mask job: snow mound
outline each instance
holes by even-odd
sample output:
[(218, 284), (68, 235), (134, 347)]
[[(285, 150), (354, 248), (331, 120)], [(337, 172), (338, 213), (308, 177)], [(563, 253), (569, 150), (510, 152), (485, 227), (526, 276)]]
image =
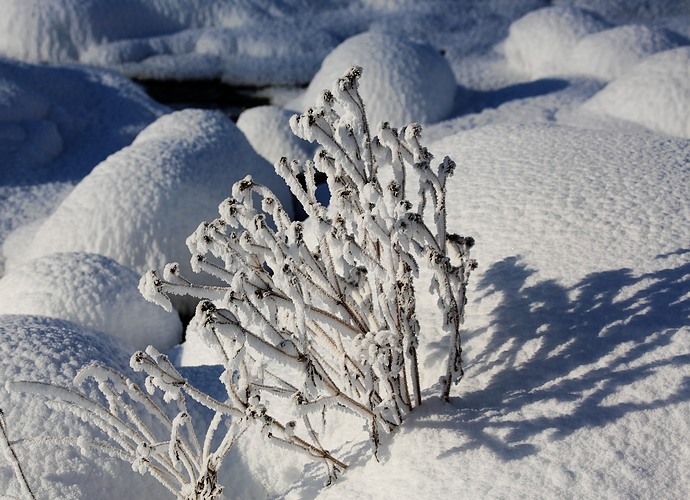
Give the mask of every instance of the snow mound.
[(183, 29), (208, 24), (214, 19), (222, 0), (212, 0), (192, 9), (186, 8), (184, 0), (124, 0), (117, 2), (98, 0), (54, 0), (50, 2), (39, 0), (0, 0), (0, 9), (3, 13), (0, 23), (0, 53), (19, 59), (32, 62), (58, 62), (77, 61), (82, 53), (90, 47), (104, 42), (122, 39), (134, 39), (172, 33)]
[[(103, 254), (140, 273), (152, 268), (159, 269), (168, 262), (188, 263), (190, 255), (184, 241), (202, 221), (217, 218), (217, 206), (230, 195), (232, 184), (250, 173), (256, 181), (269, 186), (282, 200), (289, 200), (287, 189), (269, 164), (256, 154), (237, 127), (221, 113), (201, 110), (184, 110), (164, 116), (142, 131), (132, 144), (109, 157), (84, 178), (39, 229), (25, 256), (31, 258), (57, 252), (85, 252)], [(189, 273), (189, 264), (183, 265), (183, 272)]]
[(168, 349), (181, 341), (182, 326), (177, 315), (168, 313), (145, 300), (138, 292), (139, 275), (104, 256), (81, 253), (59, 253), (38, 258), (14, 269), (0, 279), (0, 314), (19, 314), (47, 316), (71, 321), (86, 328), (103, 332), (127, 341), (136, 349), (144, 349), (150, 344), (161, 350)]
[(16, 183), (18, 169), (25, 177), (25, 183), (31, 183), (37, 179), (69, 180), (86, 172), (109, 154), (130, 143), (138, 131), (163, 113), (165, 108), (151, 101), (140, 88), (125, 79), (110, 72), (93, 68), (35, 66), (0, 58), (0, 184), (10, 180)]
[(367, 108), (367, 113), (373, 129), (381, 121), (388, 121), (397, 128), (413, 121), (421, 123), (434, 123), (444, 118), (452, 111), (457, 86), (453, 73), (446, 59), (432, 46), (414, 44), (402, 37), (390, 34), (368, 32), (350, 38), (341, 44), (327, 56), (305, 93), (292, 104), (302, 111), (313, 105), (323, 90), (330, 89), (334, 81), (353, 65), (362, 66), (364, 73), (359, 89)]
[(561, 74), (567, 70), (567, 63), (571, 52), (578, 42), (588, 35), (609, 28), (609, 24), (594, 13), (570, 7), (546, 7), (529, 13), (511, 24), (508, 37), (503, 46), (507, 60), (510, 66), (534, 79)]
[[(167, 110), (149, 99), (140, 88), (124, 78), (107, 71), (91, 68), (30, 65), (0, 58), (0, 244), (16, 229), (47, 216), (72, 188), (74, 182), (87, 174), (94, 166), (119, 149), (131, 143), (138, 132)], [(0, 257), (0, 274), (4, 263)]]
[(672, 139), (645, 132), (623, 132), (608, 130), (592, 130), (549, 124), (501, 125), (487, 126), (449, 136), (430, 145), (430, 150), (439, 158), (448, 155), (463, 166), (449, 183), (449, 230), (474, 236), (477, 242), (472, 251), (480, 263), (479, 274), (493, 263), (515, 255), (521, 255), (546, 278), (574, 282), (589, 273), (624, 267), (648, 271), (662, 264), (656, 255), (675, 252), (690, 236), (690, 207), (685, 200), (690, 199), (690, 166), (687, 160), (689, 141), (682, 139)]
[[(77, 370), (88, 363), (95, 361), (121, 371), (127, 371), (130, 354), (128, 346), (117, 339), (87, 330), (75, 324), (59, 319), (29, 316), (0, 316), (0, 379), (3, 383), (0, 387), (0, 406), (6, 413), (10, 439), (19, 442), (15, 448), (34, 493), (40, 498), (130, 498), (133, 492), (145, 498), (167, 498), (168, 494), (155, 480), (132, 472), (131, 465), (100, 453), (84, 457), (73, 448), (63, 443), (32, 441), (31, 438), (51, 437), (56, 438), (82, 436), (87, 439), (104, 440), (103, 435), (74, 416), (50, 408), (43, 397), (18, 393), (8, 393), (4, 385), (5, 381), (34, 380), (69, 386)], [(5, 460), (0, 460), (0, 495), (21, 497), (13, 472)]]
[(79, 62), (107, 67), (132, 77), (161, 79), (222, 78), (233, 83), (258, 85), (307, 83), (316, 71), (321, 60), (342, 39), (323, 29), (311, 18), (322, 10), (335, 9), (336, 3), (324, 2), (307, 9), (301, 1), (273, 2), (269, 0), (253, 0), (249, 2), (230, 2), (226, 0), (209, 0), (191, 8), (184, 0), (124, 0), (120, 2), (97, 0), (55, 0), (51, 2), (36, 0), (0, 0), (0, 54), (29, 62)]
[(294, 85), (307, 83), (317, 70), (322, 59), (340, 40), (325, 30), (310, 28), (286, 21), (261, 18), (237, 26), (190, 30), (163, 36), (147, 38), (117, 41), (92, 47), (82, 55), (81, 62), (107, 67), (132, 77), (146, 79), (172, 79), (217, 78), (230, 83), (241, 85)]
[(639, 124), (658, 132), (680, 137), (690, 138), (690, 46), (657, 53), (645, 60), (623, 76), (613, 81), (584, 104), (583, 109)]
[(307, 142), (294, 135), (290, 129), (289, 120), (295, 113), (289, 110), (272, 106), (261, 106), (246, 110), (238, 117), (237, 126), (245, 135), (255, 151), (273, 165), (282, 157), (292, 160), (306, 161), (313, 158), (313, 147)]
[(562, 5), (576, 7), (593, 11), (614, 22), (626, 22), (633, 19), (642, 20), (656, 20), (686, 14), (690, 14), (690, 0), (634, 0), (555, 0), (553, 5)]
[(605, 80), (612, 80), (618, 77), (647, 57), (655, 53), (675, 48), (684, 43), (681, 37), (662, 29), (640, 25), (626, 25), (586, 36), (573, 48), (568, 66), (571, 73), (589, 75)]

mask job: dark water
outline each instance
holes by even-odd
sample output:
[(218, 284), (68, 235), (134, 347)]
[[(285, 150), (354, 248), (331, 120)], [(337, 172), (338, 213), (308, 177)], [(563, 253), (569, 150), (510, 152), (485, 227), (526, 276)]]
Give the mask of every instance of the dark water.
[(235, 122), (243, 110), (253, 107), (270, 104), (269, 98), (261, 94), (262, 88), (252, 87), (231, 86), (218, 80), (195, 80), (177, 81), (155, 80), (135, 80), (135, 82), (142, 86), (149, 96), (156, 101), (175, 109), (193, 108), (214, 109), (222, 111)]

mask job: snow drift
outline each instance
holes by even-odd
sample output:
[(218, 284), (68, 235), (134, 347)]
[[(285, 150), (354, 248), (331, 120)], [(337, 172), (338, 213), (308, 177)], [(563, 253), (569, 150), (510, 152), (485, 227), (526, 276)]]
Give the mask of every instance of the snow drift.
[(143, 299), (137, 290), (139, 275), (103, 255), (76, 253), (59, 253), (42, 257), (17, 267), (0, 279), (0, 314), (18, 314), (48, 316), (73, 322), (91, 330), (103, 332), (122, 339), (137, 349), (143, 349), (152, 344), (159, 349), (168, 349), (181, 341), (182, 326), (176, 314), (169, 314)]
[[(13, 230), (47, 216), (72, 188), (73, 184), (109, 155), (131, 143), (137, 133), (168, 109), (149, 99), (142, 90), (128, 80), (113, 73), (95, 68), (87, 68), (56, 66), (36, 66), (0, 58), (0, 245)], [(3, 267), (4, 256), (0, 261), (0, 274)], [(7, 19), (4, 14), (0, 23)]]
[(529, 13), (511, 24), (508, 37), (503, 46), (508, 63), (517, 70), (526, 74), (532, 79), (561, 74), (566, 69), (571, 50), (586, 36), (605, 29), (611, 25), (603, 19), (591, 12), (569, 7), (547, 7)]
[(330, 89), (333, 82), (352, 66), (364, 67), (364, 77), (360, 86), (360, 93), (367, 107), (367, 112), (372, 128), (385, 119), (398, 128), (413, 121), (421, 123), (433, 123), (445, 118), (452, 110), (457, 87), (453, 73), (448, 63), (440, 53), (430, 46), (411, 43), (404, 37), (390, 34), (367, 32), (348, 39), (331, 52), (325, 59), (305, 93), (291, 104), (304, 111), (315, 102), (323, 90)]
[[(34, 380), (69, 386), (78, 369), (93, 361), (124, 371), (128, 369), (131, 346), (105, 334), (87, 330), (71, 322), (46, 317), (1, 315), (0, 320), (0, 380), (4, 381), (0, 388), (0, 407), (5, 411), (11, 440), (21, 440), (16, 450), (32, 488), (39, 497), (64, 498), (129, 498), (133, 491), (146, 498), (165, 498), (165, 491), (156, 482), (132, 472), (131, 465), (100, 453), (85, 457), (63, 442), (54, 442), (49, 439), (67, 437), (103, 440), (102, 434), (75, 417), (47, 406), (45, 398), (19, 393), (8, 393), (4, 385), (5, 381)], [(18, 485), (9, 466), (4, 460), (0, 460), (0, 482), (6, 495), (19, 495)]]
[(590, 111), (601, 113), (616, 118), (636, 123), (662, 133), (680, 137), (690, 138), (690, 47), (681, 47), (676, 49), (662, 52), (648, 58), (629, 72), (612, 82), (588, 101), (584, 107)]
[(111, 156), (83, 179), (38, 230), (26, 253), (26, 257), (36, 257), (55, 252), (89, 252), (107, 256), (139, 273), (161, 266), (169, 261), (179, 261), (187, 270), (190, 255), (184, 241), (201, 221), (213, 218), (220, 202), (229, 196), (232, 184), (249, 173), (259, 182), (271, 187), (280, 198), (289, 200), (286, 187), (278, 182), (272, 167), (256, 154), (236, 126), (221, 113), (199, 110), (185, 110), (164, 116), (142, 131), (132, 145)]
[(608, 80), (612, 80), (622, 75), (647, 57), (655, 53), (674, 48), (688, 42), (678, 35), (662, 29), (641, 25), (625, 25), (589, 35), (583, 38), (573, 49), (567, 64), (567, 70), (573, 74), (582, 74)]
[(295, 113), (289, 110), (272, 106), (261, 106), (246, 110), (238, 117), (237, 126), (245, 135), (255, 151), (273, 165), (283, 156), (291, 160), (305, 161), (313, 158), (313, 146), (296, 136), (291, 132), (289, 123), (290, 119)]

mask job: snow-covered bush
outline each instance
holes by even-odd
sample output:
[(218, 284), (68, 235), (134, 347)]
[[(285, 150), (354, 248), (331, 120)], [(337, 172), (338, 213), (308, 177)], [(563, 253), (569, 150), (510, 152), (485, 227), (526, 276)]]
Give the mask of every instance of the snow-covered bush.
[[(217, 473), (232, 444), (252, 425), (277, 446), (297, 450), (327, 465), (329, 481), (348, 466), (328, 451), (313, 422), (316, 415), (326, 429), (333, 410), (365, 420), (375, 454), (379, 447), (381, 431), (391, 432), (422, 400), (417, 352), (420, 326), (416, 316), (415, 280), (422, 265), (433, 274), (431, 287), (444, 318), (443, 329), (448, 336), (448, 363), (438, 386), (441, 397), (448, 399), (452, 383), (462, 379), (460, 329), (464, 314), (466, 285), (475, 262), (468, 257), (473, 239), (446, 232), (446, 179), (454, 172), (455, 164), (447, 156), (434, 171), (431, 166), (432, 155), (419, 143), (421, 127), (415, 123), (399, 131), (382, 122), (373, 138), (357, 86), (362, 69), (353, 67), (321, 96), (320, 105), (290, 120), (294, 134), (322, 145), (311, 162), (280, 160), (275, 166), (309, 217), (305, 223), (292, 221), (274, 193), (248, 176), (233, 186), (233, 196), (220, 204), (220, 219), (202, 223), (187, 240), (193, 271), (210, 274), (226, 284), (215, 286), (194, 283), (183, 277), (178, 264), (168, 264), (161, 278), (152, 270), (142, 277), (139, 288), (146, 298), (172, 310), (169, 294), (201, 297), (187, 334), (201, 336), (223, 358), (225, 370), (220, 378), (228, 397), (223, 402), (193, 387), (166, 358), (152, 347), (131, 357), (130, 368), (146, 373), (146, 394), (124, 374), (96, 362), (85, 367), (74, 377), (75, 388), (43, 382), (9, 382), (9, 389), (34, 392), (63, 401), (57, 406), (98, 427), (107, 435), (108, 443), (79, 439), (74, 443), (82, 450), (93, 448), (130, 462), (135, 471), (151, 474), (170, 491), (183, 498), (215, 498), (222, 490)], [(316, 199), (316, 171), (326, 174), (331, 197), (328, 207)], [(208, 423), (193, 421), (187, 402), (191, 399), (213, 411), (213, 418)], [(94, 398), (82, 390), (84, 382), (95, 382), (101, 394)], [(416, 205), (407, 200), (413, 178), (417, 181)], [(163, 401), (155, 397), (160, 389)]]
[[(275, 194), (249, 177), (233, 185), (233, 196), (219, 205), (220, 218), (202, 224), (187, 240), (194, 272), (209, 274), (225, 282), (224, 286), (197, 285), (181, 275), (178, 263), (167, 265), (162, 277), (152, 270), (143, 277), (139, 288), (147, 298), (170, 310), (169, 295), (188, 294), (202, 299), (186, 334), (202, 336), (224, 358), (227, 371), (224, 379), (232, 405), (266, 428), (266, 435), (281, 444), (292, 445), (326, 461), (331, 478), (344, 466), (323, 449), (309, 419), (339, 409), (359, 416), (367, 422), (374, 450), (378, 448), (380, 432), (393, 430), (422, 401), (417, 356), (419, 326), (415, 311), (415, 280), (421, 262), (433, 271), (432, 287), (444, 316), (444, 331), (450, 336), (447, 370), (442, 376), (441, 393), (447, 399), (452, 383), (462, 378), (460, 334), (468, 276), (476, 263), (468, 258), (473, 239), (446, 233), (445, 181), (456, 165), (446, 157), (435, 172), (431, 167), (432, 155), (419, 143), (421, 127), (414, 124), (397, 131), (384, 122), (378, 126), (378, 136), (372, 136), (357, 85), (362, 69), (354, 67), (321, 96), (319, 106), (290, 121), (296, 135), (322, 145), (311, 162), (280, 160), (275, 166), (309, 217), (305, 223), (291, 221)], [(315, 177), (318, 170), (327, 176), (331, 199), (328, 207), (317, 201)], [(419, 201), (415, 206), (407, 199), (413, 177), (417, 182)], [(297, 178), (304, 174), (304, 186)]]

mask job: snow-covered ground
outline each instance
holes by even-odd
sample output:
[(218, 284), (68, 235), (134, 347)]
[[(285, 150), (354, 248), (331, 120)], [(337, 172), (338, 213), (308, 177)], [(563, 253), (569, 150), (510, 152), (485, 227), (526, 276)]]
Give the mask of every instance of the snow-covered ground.
[[(87, 459), (55, 437), (99, 434), (36, 397), (6, 392), (3, 382), (28, 378), (65, 384), (91, 359), (125, 371), (129, 353), (150, 343), (169, 351), (195, 385), (217, 394), (219, 369), (202, 345), (192, 339), (179, 346), (180, 320), (138, 297), (136, 277), (149, 268), (188, 260), (184, 240), (201, 221), (211, 219), (234, 182), (251, 173), (289, 202), (270, 165), (282, 154), (303, 160), (313, 149), (287, 133), (289, 113), (310, 107), (318, 92), (354, 63), (363, 66), (362, 93), (374, 120), (424, 123), (423, 138), (437, 159), (449, 154), (459, 165), (448, 187), (450, 230), (476, 238), (473, 254), (481, 267), (472, 275), (464, 331), (465, 377), (447, 404), (432, 396), (384, 443), (378, 462), (356, 436), (338, 451), (351, 465), (334, 485), (324, 489), (323, 469), (249, 435), (239, 441), (220, 473), (229, 497), (348, 498), (686, 498), (690, 485), (690, 261), (690, 0), (520, 0), (461, 1), (365, 0), (311, 2), (211, 0), (190, 10), (181, 0), (74, 1), (0, 0), (0, 380), (0, 405), (28, 479), (40, 498), (167, 498), (156, 482), (114, 459), (91, 453)], [(302, 95), (243, 113), (236, 126), (218, 112), (169, 109), (155, 103), (123, 76), (145, 78), (219, 78), (230, 83), (279, 86), (311, 83)], [(430, 396), (446, 346), (430, 297), (421, 295), (423, 387)], [(9, 463), (0, 454), (0, 495), (18, 496), (20, 491)]]

